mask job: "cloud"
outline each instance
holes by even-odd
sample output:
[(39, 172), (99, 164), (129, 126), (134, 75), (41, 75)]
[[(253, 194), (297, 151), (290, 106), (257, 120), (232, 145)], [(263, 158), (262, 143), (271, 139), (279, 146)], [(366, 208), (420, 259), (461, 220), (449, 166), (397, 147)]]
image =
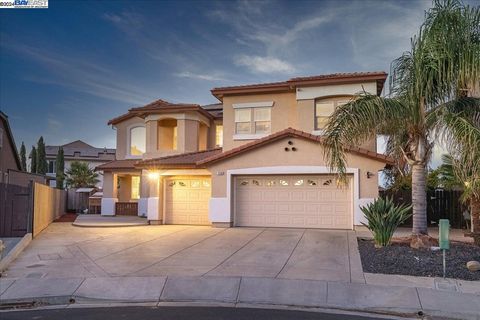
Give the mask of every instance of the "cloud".
[(238, 66), (246, 66), (251, 72), (258, 73), (292, 73), (296, 70), (292, 65), (287, 62), (274, 57), (248, 56), (250, 55), (241, 55), (234, 58), (234, 63)]
[(131, 33), (135, 32), (143, 27), (145, 23), (144, 17), (136, 12), (130, 11), (125, 10), (120, 13), (104, 13), (102, 17), (106, 20), (110, 22), (117, 27), (125, 32)]
[(187, 78), (200, 80), (213, 81), (228, 81), (226, 79), (216, 75), (212, 74), (204, 74), (194, 73), (187, 71), (183, 72), (177, 73), (172, 74), (177, 77), (183, 78)]

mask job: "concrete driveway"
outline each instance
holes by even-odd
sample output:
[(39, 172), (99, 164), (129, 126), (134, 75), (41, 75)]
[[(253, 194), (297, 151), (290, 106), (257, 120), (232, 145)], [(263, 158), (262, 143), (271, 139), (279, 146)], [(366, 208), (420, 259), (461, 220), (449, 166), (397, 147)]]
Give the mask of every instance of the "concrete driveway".
[(365, 282), (358, 252), (354, 231), (333, 231), (305, 229), (231, 228), (225, 229), (206, 227), (170, 225), (114, 228), (80, 228), (67, 223), (54, 223), (33, 241), (27, 249), (12, 263), (4, 276), (8, 278), (56, 278), (138, 276), (229, 276), (262, 277), (357, 282)]

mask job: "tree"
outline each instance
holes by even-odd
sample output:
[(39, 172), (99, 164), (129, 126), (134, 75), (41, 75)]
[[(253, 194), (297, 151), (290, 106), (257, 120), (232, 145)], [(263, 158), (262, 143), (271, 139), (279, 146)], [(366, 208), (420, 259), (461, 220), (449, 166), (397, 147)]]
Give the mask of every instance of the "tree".
[(75, 161), (71, 163), (71, 167), (66, 172), (66, 183), (68, 187), (72, 188), (89, 187), (93, 187), (99, 182), (98, 175), (93, 169), (89, 168), (88, 164), (84, 162)]
[(37, 152), (35, 147), (33, 145), (30, 154), (31, 163), (30, 168), (30, 172), (32, 173), (36, 173), (37, 171)]
[(21, 163), (21, 170), (23, 171), (27, 171), (26, 158), (26, 149), (24, 143), (25, 142), (22, 142), (19, 154)]
[(56, 187), (59, 189), (63, 189), (64, 187), (65, 174), (64, 170), (65, 166), (64, 156), (64, 152), (62, 147), (59, 147), (59, 149), (56, 158)]
[(393, 157), (406, 161), (412, 172), (412, 197), (413, 211), (412, 246), (416, 247), (429, 245), (427, 236), (426, 195), (426, 168), (435, 142), (442, 141), (450, 145), (460, 145), (467, 150), (480, 146), (480, 131), (467, 119), (480, 108), (480, 99), (465, 96), (474, 88), (480, 77), (480, 7), (471, 8), (456, 0), (434, 2), (434, 7), (426, 12), (425, 19), (417, 36), (412, 39), (410, 51), (405, 53), (391, 64), (390, 97), (380, 97), (364, 92), (359, 94), (357, 98), (337, 108), (328, 122), (325, 132), (325, 155), (328, 163), (332, 170), (337, 170), (340, 180), (346, 180), (346, 162), (345, 147), (358, 145), (378, 134), (384, 134), (388, 137), (387, 150)]
[(37, 173), (45, 175), (47, 173), (48, 167), (46, 156), (45, 145), (43, 137), (41, 136), (38, 141), (37, 146)]

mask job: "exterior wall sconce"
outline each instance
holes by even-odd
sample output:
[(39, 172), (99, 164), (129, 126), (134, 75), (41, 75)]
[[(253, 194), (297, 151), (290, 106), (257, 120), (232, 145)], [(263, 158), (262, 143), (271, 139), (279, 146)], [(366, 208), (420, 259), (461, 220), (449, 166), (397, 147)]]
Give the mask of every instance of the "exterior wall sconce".
[(157, 172), (149, 172), (148, 174), (148, 178), (151, 180), (155, 180), (159, 179), (160, 174)]
[(374, 176), (374, 173), (373, 173), (369, 171), (367, 171), (366, 175), (368, 179), (369, 179)]

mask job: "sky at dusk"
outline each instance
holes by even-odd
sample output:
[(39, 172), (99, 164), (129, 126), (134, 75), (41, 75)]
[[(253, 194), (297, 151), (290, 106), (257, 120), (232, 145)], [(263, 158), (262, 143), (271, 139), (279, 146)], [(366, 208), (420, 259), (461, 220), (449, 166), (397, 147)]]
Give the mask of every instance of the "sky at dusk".
[(18, 147), (23, 140), (29, 150), (41, 134), (49, 145), (62, 144), (79, 139), (98, 147), (115, 147), (115, 133), (107, 124), (108, 120), (125, 112), (131, 107), (140, 106), (159, 98), (170, 101), (206, 104), (218, 102), (210, 93), (212, 87), (285, 80), (292, 77), (341, 72), (368, 71), (389, 71), (391, 61), (409, 49), (411, 35), (415, 34), (431, 1), (160, 1), (69, 1), (49, 0), (49, 9), (0, 9), (0, 109), (8, 115)]

